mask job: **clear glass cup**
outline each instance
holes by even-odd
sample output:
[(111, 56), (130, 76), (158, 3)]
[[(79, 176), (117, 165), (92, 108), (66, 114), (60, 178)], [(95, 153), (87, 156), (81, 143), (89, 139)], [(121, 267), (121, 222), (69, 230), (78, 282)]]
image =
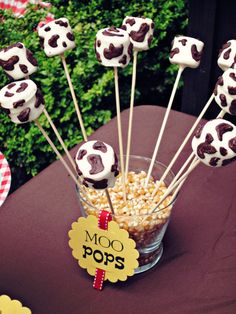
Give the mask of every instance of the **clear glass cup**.
[[(164, 207), (155, 212), (149, 214), (129, 215), (125, 214), (121, 215), (113, 215), (113, 219), (118, 223), (120, 227), (128, 231), (130, 236), (136, 243), (136, 247), (140, 255), (138, 260), (139, 266), (135, 271), (136, 274), (150, 269), (159, 261), (163, 253), (163, 246), (162, 241), (170, 219), (171, 213), (175, 200), (172, 200), (172, 202)], [(152, 159), (144, 157), (131, 155), (129, 163), (129, 171), (133, 171), (137, 173), (144, 171), (147, 173)], [(79, 199), (80, 207), (84, 216), (91, 214), (98, 216), (99, 210), (102, 208), (97, 208), (88, 202), (81, 191), (77, 188), (77, 192)], [(159, 162), (155, 162), (153, 169), (151, 174), (155, 181), (161, 178), (166, 169), (165, 165)], [(168, 187), (174, 178), (174, 173), (169, 172), (164, 182), (167, 187)], [(106, 209), (110, 211), (110, 209), (104, 207), (101, 209)]]

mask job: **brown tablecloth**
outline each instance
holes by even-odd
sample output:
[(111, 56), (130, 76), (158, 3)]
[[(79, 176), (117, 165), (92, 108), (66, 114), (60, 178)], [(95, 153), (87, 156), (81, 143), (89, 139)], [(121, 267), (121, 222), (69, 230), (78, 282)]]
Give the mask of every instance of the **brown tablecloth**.
[[(203, 165), (196, 169), (185, 185), (175, 205), (172, 218), (164, 240), (164, 254), (157, 267), (147, 272), (133, 277), (123, 283), (111, 284), (106, 282), (102, 293), (92, 289), (93, 278), (77, 265), (77, 261), (72, 257), (67, 234), (72, 224), (80, 214), (74, 185), (58, 160), (11, 195), (0, 209), (0, 294), (7, 294), (13, 298), (19, 299), (36, 314), (139, 313), (175, 313), (179, 314), (190, 313), (236, 314), (236, 163), (217, 169), (208, 168)], [(135, 107), (132, 149), (133, 154), (151, 156), (164, 112), (162, 108), (150, 106)], [(195, 119), (179, 112), (171, 112), (159, 154), (159, 160), (166, 163), (170, 160), (178, 146)], [(116, 119), (96, 131), (91, 138), (103, 140), (118, 148), (116, 132)], [(127, 133), (128, 111), (122, 113), (124, 137)], [(191, 149), (189, 144), (175, 168), (186, 158)]]

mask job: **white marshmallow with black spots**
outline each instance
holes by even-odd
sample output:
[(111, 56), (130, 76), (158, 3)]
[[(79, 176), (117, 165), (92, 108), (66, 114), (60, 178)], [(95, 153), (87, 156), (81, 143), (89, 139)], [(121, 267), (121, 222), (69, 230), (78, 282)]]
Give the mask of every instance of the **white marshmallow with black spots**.
[(133, 46), (130, 40), (129, 34), (123, 29), (114, 27), (102, 29), (97, 32), (95, 43), (95, 51), (97, 60), (104, 66), (113, 67), (123, 67), (127, 66), (129, 62), (133, 52)]
[(21, 124), (33, 121), (39, 117), (42, 113), (44, 109), (44, 100), (41, 91), (37, 87), (35, 83), (31, 80), (21, 80), (23, 81), (18, 81), (10, 83), (0, 90), (0, 105), (3, 109), (8, 114), (12, 121), (17, 124)]
[(185, 67), (196, 68), (199, 66), (201, 58), (204, 45), (205, 44), (201, 41), (197, 39), (191, 37), (183, 36), (176, 36), (173, 41), (169, 59), (172, 64), (177, 64), (182, 67), (185, 68)]
[(69, 23), (68, 19), (64, 18), (59, 18), (61, 19), (54, 20), (38, 28), (38, 33), (40, 40), (40, 44), (44, 51), (47, 56), (50, 57), (63, 54), (66, 51), (74, 48), (75, 46), (75, 39), (70, 26)]
[(219, 54), (217, 62), (219, 67), (224, 71), (225, 71), (230, 68), (234, 68), (234, 67), (236, 63), (236, 40), (229, 40), (223, 45), (219, 52)]
[(4, 70), (11, 79), (17, 80), (25, 78), (37, 71), (37, 67), (38, 65), (37, 61), (30, 50), (27, 49), (23, 43), (19, 42), (16, 43), (0, 50), (0, 66), (2, 66)]
[(236, 156), (236, 127), (230, 122), (226, 120), (219, 118), (207, 122), (204, 126), (200, 126), (197, 130), (192, 140), (192, 148), (194, 153), (199, 160), (208, 166), (214, 167), (218, 167), (226, 165), (235, 160)]
[(80, 176), (85, 186), (90, 188), (97, 189), (105, 189), (109, 187), (113, 187), (115, 185), (116, 177), (118, 174), (118, 160), (113, 148), (109, 145), (101, 141), (93, 140), (85, 143), (80, 147), (77, 153), (75, 158), (78, 175)]
[(215, 99), (216, 103), (225, 111), (232, 115), (236, 115), (236, 70), (229, 68), (223, 74), (223, 75), (218, 78), (214, 91)]
[(125, 30), (129, 33), (130, 37), (130, 39), (133, 45), (133, 49), (136, 51), (148, 50), (150, 47), (153, 37), (154, 27), (154, 23), (151, 18), (140, 17), (136, 17), (128, 16), (123, 20), (123, 24), (121, 28)]

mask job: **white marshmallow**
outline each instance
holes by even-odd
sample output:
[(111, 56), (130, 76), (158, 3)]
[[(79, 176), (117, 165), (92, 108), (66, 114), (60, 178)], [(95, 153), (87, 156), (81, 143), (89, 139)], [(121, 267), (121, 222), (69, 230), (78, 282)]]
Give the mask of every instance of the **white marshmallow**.
[(113, 187), (116, 181), (116, 177), (119, 173), (117, 169), (118, 165), (118, 161), (115, 153), (112, 147), (104, 142), (93, 140), (85, 143), (80, 147), (77, 153), (75, 158), (77, 169), (78, 174), (82, 179), (85, 186), (96, 189), (104, 189), (108, 187)]
[(30, 122), (36, 119), (40, 116), (43, 111), (44, 107), (44, 100), (41, 91), (37, 87), (35, 83), (31, 80), (23, 80), (21, 81), (13, 82), (7, 85), (0, 90), (0, 104), (2, 108), (6, 110), (13, 123), (20, 124)]
[(172, 64), (177, 64), (180, 66), (185, 67), (196, 68), (199, 66), (204, 44), (203, 42), (197, 39), (191, 37), (183, 36), (176, 36), (173, 41), (172, 48), (171, 50), (169, 59)]
[(24, 78), (25, 78), (35, 72), (37, 69), (38, 64), (31, 51), (27, 49), (23, 43), (18, 42), (16, 43), (0, 50), (0, 64), (3, 68), (4, 70), (12, 79), (17, 80)]
[(112, 27), (108, 28), (102, 29), (97, 32), (95, 43), (95, 49), (97, 60), (102, 63), (102, 65), (110, 67), (123, 67), (127, 66), (130, 60), (132, 53), (133, 46), (130, 40), (129, 34), (125, 31), (119, 28)]
[(218, 63), (218, 66), (224, 71), (232, 67), (234, 67), (234, 65), (236, 61), (236, 40), (230, 40), (225, 43), (220, 50), (217, 63)]
[(124, 20), (121, 28), (125, 30), (129, 33), (130, 37), (130, 39), (133, 45), (133, 49), (137, 51), (148, 50), (151, 44), (153, 37), (154, 28), (154, 24), (152, 20), (149, 18), (142, 17), (138, 17), (127, 16)]
[(62, 54), (66, 51), (74, 48), (75, 46), (74, 35), (73, 35), (71, 27), (70, 27), (68, 19), (64, 18), (59, 18), (61, 19), (54, 20), (38, 28), (38, 34), (40, 38), (40, 43), (46, 55), (49, 57)]
[(205, 125), (200, 127), (197, 131), (195, 135), (192, 140), (192, 147), (193, 151), (197, 158), (201, 160), (205, 165), (213, 167), (218, 167), (226, 165), (231, 162), (236, 158), (236, 128), (233, 124), (226, 120), (222, 119), (213, 119), (215, 120), (208, 121)]
[(236, 70), (229, 68), (223, 74), (223, 75), (218, 78), (215, 88), (214, 92), (215, 96), (215, 100), (220, 107), (224, 110), (230, 114), (235, 115), (236, 115)]

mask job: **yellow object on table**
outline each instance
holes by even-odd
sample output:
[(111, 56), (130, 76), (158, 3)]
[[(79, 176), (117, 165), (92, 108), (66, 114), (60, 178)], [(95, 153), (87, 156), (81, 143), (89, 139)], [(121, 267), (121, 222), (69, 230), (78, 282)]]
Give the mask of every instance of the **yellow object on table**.
[(9, 297), (6, 295), (1, 295), (0, 298), (0, 314), (32, 314), (31, 310), (29, 308), (25, 307), (23, 307), (21, 302), (17, 300), (13, 300)]

